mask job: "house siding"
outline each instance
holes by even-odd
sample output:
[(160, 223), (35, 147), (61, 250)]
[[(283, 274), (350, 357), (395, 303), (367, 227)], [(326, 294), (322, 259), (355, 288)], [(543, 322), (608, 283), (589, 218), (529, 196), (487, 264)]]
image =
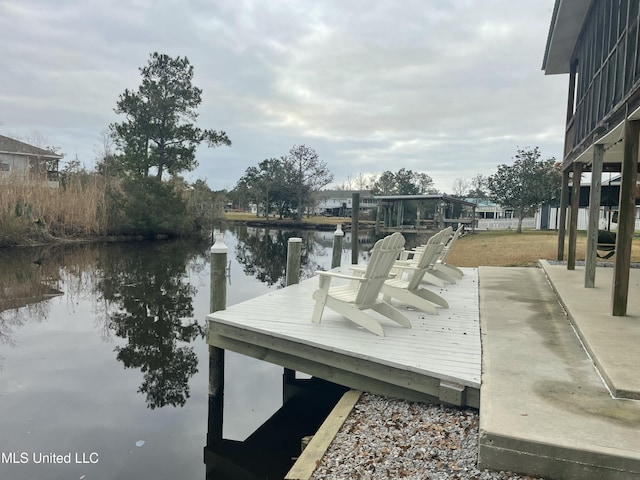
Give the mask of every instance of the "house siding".
[[(19, 174), (27, 173), (29, 169), (29, 159), (32, 157), (27, 157), (23, 155), (12, 154), (6, 153), (0, 153), (0, 164), (3, 166), (0, 168), (0, 172), (21, 173)], [(8, 168), (4, 167), (8, 165)]]
[(573, 115), (568, 115), (565, 149), (565, 167), (592, 144), (594, 135), (604, 133), (622, 121), (626, 115), (640, 106), (640, 56), (638, 52), (640, 38), (638, 34), (640, 8), (637, 0), (598, 0), (593, 2), (581, 30), (571, 61), (571, 70), (575, 91), (575, 102)]

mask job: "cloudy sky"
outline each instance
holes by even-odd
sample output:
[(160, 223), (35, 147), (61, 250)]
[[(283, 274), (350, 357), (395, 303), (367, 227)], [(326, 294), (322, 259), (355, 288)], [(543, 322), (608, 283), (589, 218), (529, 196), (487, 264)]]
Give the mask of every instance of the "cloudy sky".
[(140, 83), (139, 68), (147, 63), (151, 52), (188, 57), (195, 70), (194, 84), (204, 90), (198, 126), (226, 131), (233, 143), (232, 148), (198, 149), (199, 168), (187, 176), (188, 180), (206, 179), (212, 189), (232, 188), (245, 169), (267, 158), (285, 156), (294, 144), (305, 144), (315, 149), (334, 175), (336, 184), (365, 175), (406, 168), (429, 174), (440, 191), (452, 193), (455, 179), (495, 173), (498, 164), (510, 163), (518, 147), (539, 146), (544, 157), (561, 157), (568, 76), (544, 76), (541, 66), (554, 0), (28, 0), (0, 0), (0, 40), (3, 62), (0, 72), (0, 134), (28, 139), (36, 136), (61, 149), (67, 160), (77, 158), (89, 169), (94, 165), (102, 134), (112, 122), (120, 120), (113, 110), (124, 89), (136, 89)]

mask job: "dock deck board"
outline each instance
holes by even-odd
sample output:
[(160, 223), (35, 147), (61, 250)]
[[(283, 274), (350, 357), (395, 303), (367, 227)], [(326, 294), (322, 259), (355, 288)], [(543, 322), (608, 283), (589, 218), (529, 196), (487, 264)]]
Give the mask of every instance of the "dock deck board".
[(412, 328), (408, 330), (373, 312), (369, 312), (381, 320), (386, 337), (379, 337), (361, 328), (326, 307), (320, 324), (310, 322), (314, 305), (312, 294), (318, 287), (318, 279), (314, 277), (298, 284), (266, 294), (209, 315), (209, 344), (271, 362), (348, 386), (412, 400), (438, 400), (449, 403), (479, 407), (479, 394), (481, 374), (481, 348), (479, 315), (478, 276), (476, 269), (463, 269), (465, 276), (455, 284), (448, 284), (444, 288), (430, 287), (445, 296), (451, 307), (447, 309), (440, 309), (437, 315), (430, 315), (402, 304), (395, 304), (411, 320)]

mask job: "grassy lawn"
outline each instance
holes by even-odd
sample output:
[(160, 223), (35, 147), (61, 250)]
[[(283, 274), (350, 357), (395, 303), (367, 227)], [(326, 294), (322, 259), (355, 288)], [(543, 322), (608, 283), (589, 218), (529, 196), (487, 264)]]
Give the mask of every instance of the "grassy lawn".
[[(557, 232), (549, 231), (526, 230), (520, 234), (513, 231), (480, 231), (473, 235), (469, 234), (459, 239), (456, 244), (447, 261), (454, 265), (462, 267), (494, 266), (536, 266), (539, 259), (555, 260), (557, 249)], [(303, 218), (302, 222), (314, 225), (334, 225), (340, 223), (350, 223), (352, 218), (344, 217), (328, 217), (316, 216), (309, 219)], [(242, 212), (229, 212), (224, 215), (228, 220), (235, 221), (265, 222), (266, 219), (257, 217), (253, 214)], [(577, 261), (583, 261), (586, 254), (586, 233), (582, 232), (578, 235), (576, 257)], [(634, 241), (632, 248), (631, 262), (640, 262), (640, 242)], [(565, 241), (565, 260), (568, 250), (568, 237)], [(608, 260), (597, 260), (611, 262), (615, 256)], [(274, 222), (273, 216), (268, 222)], [(283, 221), (291, 221), (290, 218)]]
[[(525, 231), (520, 234), (510, 231), (485, 231), (472, 235), (464, 236), (458, 240), (447, 260), (451, 264), (462, 267), (493, 266), (535, 266), (538, 259), (555, 260), (557, 249), (557, 233), (544, 231)], [(577, 240), (576, 260), (584, 260), (586, 252), (586, 234), (582, 233)], [(632, 262), (640, 262), (640, 245), (636, 241), (632, 246)], [(568, 250), (568, 238), (565, 242), (565, 260)], [(615, 257), (612, 257), (609, 262), (613, 261)]]

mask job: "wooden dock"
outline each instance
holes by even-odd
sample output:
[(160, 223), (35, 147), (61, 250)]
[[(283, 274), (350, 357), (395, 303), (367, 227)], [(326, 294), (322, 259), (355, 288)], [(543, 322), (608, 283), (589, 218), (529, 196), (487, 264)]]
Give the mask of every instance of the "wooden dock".
[(450, 305), (449, 309), (440, 309), (436, 316), (396, 303), (411, 321), (413, 329), (406, 329), (380, 316), (386, 337), (379, 337), (361, 328), (327, 308), (319, 325), (310, 321), (314, 304), (312, 293), (318, 288), (318, 279), (314, 278), (255, 298), (209, 315), (208, 343), (213, 346), (232, 351), (309, 374), (351, 388), (414, 401), (438, 402), (447, 404), (479, 408), (481, 375), (481, 350), (477, 269), (463, 269), (466, 276), (455, 284), (449, 284), (444, 288), (430, 287), (446, 298)]

